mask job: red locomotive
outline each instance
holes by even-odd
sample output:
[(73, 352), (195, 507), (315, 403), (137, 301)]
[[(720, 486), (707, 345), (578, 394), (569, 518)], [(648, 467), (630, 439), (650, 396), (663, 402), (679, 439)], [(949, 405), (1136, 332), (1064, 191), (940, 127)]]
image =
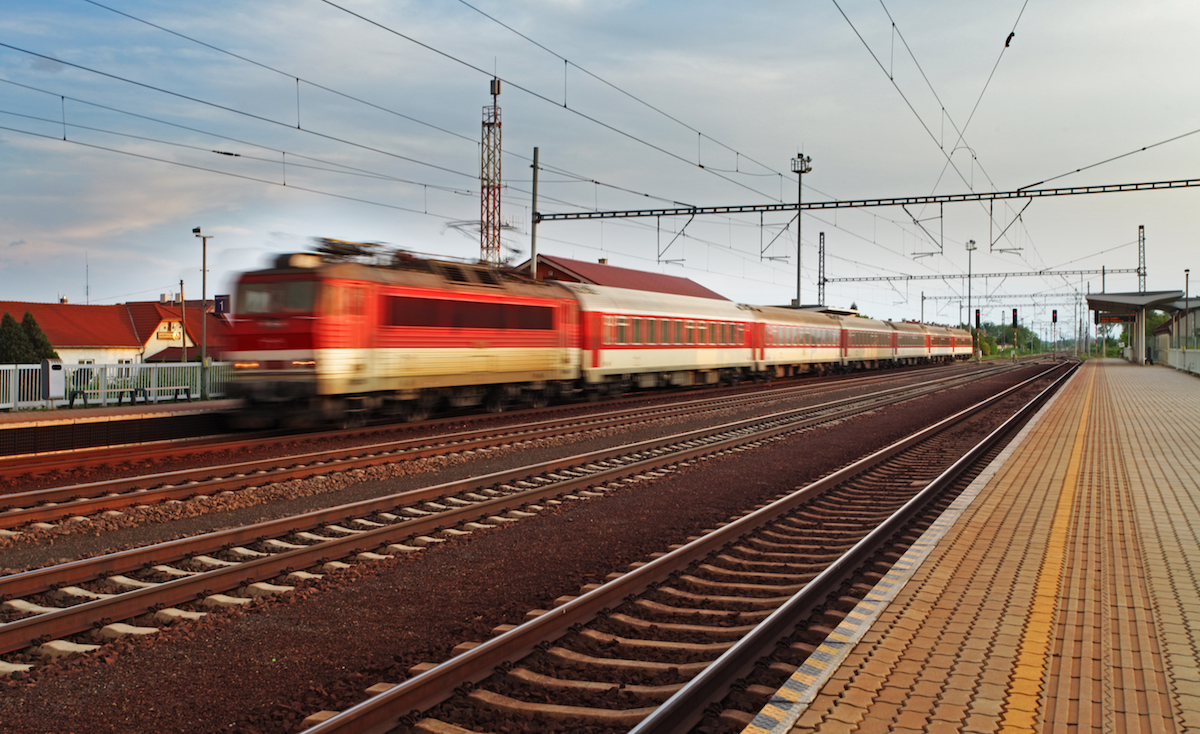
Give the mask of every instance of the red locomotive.
[(424, 259), (367, 245), (321, 239), (320, 252), (280, 256), (272, 269), (245, 273), (239, 280), (235, 304), (232, 395), (246, 400), (238, 422), (245, 425), (322, 420), (357, 420), (374, 413), (418, 421), (440, 406), (483, 406), (495, 412), (510, 404), (541, 405), (559, 397), (616, 394), (627, 389), (736, 382), (747, 379), (969, 358), (972, 340), (966, 331), (929, 325), (879, 321), (773, 307), (749, 306), (728, 301), (554, 281), (537, 281), (485, 266)]

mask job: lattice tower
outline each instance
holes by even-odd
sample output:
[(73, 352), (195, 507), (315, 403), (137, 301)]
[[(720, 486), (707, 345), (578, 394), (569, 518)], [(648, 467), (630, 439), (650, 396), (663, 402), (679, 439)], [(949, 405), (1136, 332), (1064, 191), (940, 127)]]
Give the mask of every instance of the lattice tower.
[(498, 79), (492, 79), (491, 86), (493, 105), (483, 107), (481, 170), (481, 261), (497, 267), (501, 261), (501, 163), (501, 112), (497, 99), (500, 92), (500, 83)]

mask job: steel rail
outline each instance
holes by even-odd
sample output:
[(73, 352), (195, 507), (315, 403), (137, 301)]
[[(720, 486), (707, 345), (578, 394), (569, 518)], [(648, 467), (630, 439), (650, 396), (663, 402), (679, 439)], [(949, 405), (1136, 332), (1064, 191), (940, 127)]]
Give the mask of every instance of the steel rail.
[(887, 460), (1041, 378), (1045, 372), (1020, 383), (901, 440), (718, 529), (669, 552), (519, 626), (493, 638), (329, 719), (306, 730), (310, 734), (330, 734), (348, 732), (359, 734), (385, 734), (400, 724), (402, 718), (423, 712), (439, 704), (457, 689), (471, 686), (490, 676), (500, 664), (515, 662), (533, 652), (544, 641), (559, 638), (576, 626), (590, 621), (601, 610), (611, 608), (665, 580), (674, 572), (704, 558), (754, 529), (839, 484)]
[(725, 697), (736, 680), (750, 673), (754, 666), (841, 584), (843, 580), (864, 563), (927, 504), (966, 472), (1011, 429), (1026, 418), (1075, 373), (1079, 365), (1074, 365), (944, 471), (890, 517), (822, 572), (802, 590), (777, 609), (745, 637), (720, 656), (633, 729), (629, 734), (686, 734), (702, 717), (706, 706)]
[[(898, 402), (945, 388), (939, 386), (916, 389), (899, 387), (873, 394), (865, 407), (863, 398), (846, 398), (683, 433), (422, 488), (242, 527), (181, 539), (0, 577), (0, 599), (23, 597), (179, 559), (341, 521), (484, 486), (520, 480), (527, 477), (610, 460), (617, 457), (654, 451), (716, 435), (740, 433), (730, 437), (676, 450), (522, 492), (451, 509), (426, 518), (407, 520), (230, 566), (46, 613), (0, 625), (0, 654), (23, 648), (45, 637), (56, 638), (88, 630), (99, 620), (131, 618), (144, 612), (210, 595), (215, 587), (224, 590), (300, 568), (308, 568), (328, 558), (345, 556), (446, 527), (484, 519), (507, 509), (662, 466), (675, 464), (751, 441), (756, 441), (844, 417), (849, 413), (879, 407), (880, 400)], [(835, 413), (787, 422), (821, 408)], [(897, 391), (911, 393), (880, 397)]]
[[(443, 454), (448, 450), (461, 451), (565, 434), (562, 424), (552, 419), (511, 426), (498, 436), (494, 427), (428, 437), (312, 452), (224, 465), (217, 465), (10, 494), (0, 496), (1, 505), (17, 505), (16, 509), (0, 511), (0, 529), (12, 529), (35, 523), (170, 500), (179, 500), (265, 483), (307, 478), (336, 471), (349, 471), (404, 460), (412, 460)], [(661, 407), (623, 409), (588, 416), (577, 422), (567, 433), (578, 433), (628, 421), (640, 421), (690, 410), (697, 406), (719, 409), (788, 396), (755, 394), (724, 397), (715, 408), (710, 398), (686, 401)], [(933, 384), (963, 379), (963, 375), (953, 375), (929, 382)], [(804, 386), (800, 393), (813, 391), (815, 386)]]

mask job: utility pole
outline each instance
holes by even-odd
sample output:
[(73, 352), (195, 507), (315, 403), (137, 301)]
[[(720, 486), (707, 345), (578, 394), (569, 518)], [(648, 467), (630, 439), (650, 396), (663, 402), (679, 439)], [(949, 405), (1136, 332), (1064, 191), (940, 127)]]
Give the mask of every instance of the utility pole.
[(186, 321), (186, 307), (185, 309), (186, 299), (184, 293), (184, 281), (180, 279), (181, 327), (181, 363), (187, 363), (187, 349), (186, 342), (187, 338)]
[(533, 157), (532, 204), (531, 246), (530, 273), (532, 280), (538, 280), (538, 256), (536, 235), (537, 231), (538, 182), (539, 174), (539, 148), (534, 146)]
[(1138, 232), (1139, 262), (1138, 267), (1139, 289), (1139, 293), (1146, 293), (1146, 269), (1145, 240), (1144, 225), (1139, 225)]
[(207, 349), (207, 311), (206, 278), (207, 271), (206, 260), (207, 240), (213, 236), (206, 236), (201, 234), (201, 228), (196, 226), (193, 230), (194, 236), (202, 239), (202, 309), (201, 313), (202, 323), (201, 366), (201, 382), (200, 389), (202, 401), (208, 398), (208, 369), (206, 347)]
[(797, 174), (798, 178), (797, 223), (797, 281), (795, 307), (799, 308), (802, 303), (801, 294), (802, 272), (801, 268), (802, 242), (801, 236), (802, 232), (802, 213), (800, 206), (802, 199), (802, 175), (811, 171), (811, 157), (798, 153), (796, 158), (791, 160), (791, 170)]
[(822, 306), (826, 306), (826, 298), (825, 255), (825, 233), (821, 231), (819, 239), (819, 262), (818, 285), (819, 291), (818, 304)]

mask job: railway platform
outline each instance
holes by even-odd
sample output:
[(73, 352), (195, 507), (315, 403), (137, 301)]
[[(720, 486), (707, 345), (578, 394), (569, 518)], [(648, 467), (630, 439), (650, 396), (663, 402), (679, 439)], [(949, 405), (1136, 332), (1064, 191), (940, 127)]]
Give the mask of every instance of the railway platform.
[(163, 402), (146, 405), (120, 405), (100, 407), (61, 408), (56, 410), (30, 410), (7, 412), (0, 412), (0, 431), (21, 428), (70, 425), (135, 420), (199, 413), (230, 410), (240, 403), (236, 400), (220, 400)]
[(744, 729), (745, 734), (861, 732), (1200, 732), (1200, 380), (1165, 367), (1139, 367), (1115, 360), (1090, 360), (883, 579)]
[(203, 421), (216, 422), (220, 414), (236, 406), (239, 402), (232, 400), (201, 401), (52, 410), (20, 411), (0, 414), (0, 457), (7, 457), (101, 446), (192, 437), (196, 434), (196, 424)]

